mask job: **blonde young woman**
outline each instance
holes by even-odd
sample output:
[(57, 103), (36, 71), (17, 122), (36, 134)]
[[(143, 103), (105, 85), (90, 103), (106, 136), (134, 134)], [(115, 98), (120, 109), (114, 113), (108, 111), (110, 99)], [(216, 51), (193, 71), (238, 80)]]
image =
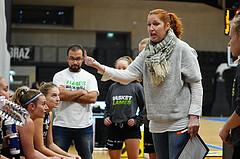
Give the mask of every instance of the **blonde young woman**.
[[(86, 51), (84, 57), (86, 65), (96, 68), (103, 76), (102, 80), (106, 81), (110, 79), (124, 83), (128, 83), (140, 78), (143, 79), (144, 92), (146, 103), (147, 117), (150, 121), (149, 127), (153, 137), (154, 147), (158, 159), (175, 159), (189, 137), (191, 138), (195, 137), (199, 129), (199, 118), (201, 114), (202, 106), (202, 99), (203, 93), (201, 81), (201, 74), (195, 51), (185, 42), (179, 39), (177, 32), (182, 32), (181, 24), (179, 18), (173, 13), (169, 13), (165, 10), (161, 9), (156, 9), (151, 11), (150, 11), (147, 17), (147, 29), (149, 36), (149, 40), (144, 50), (140, 53), (126, 70), (118, 70), (102, 65), (92, 58), (87, 56)], [(187, 129), (188, 131), (178, 136), (176, 132)]]
[(40, 91), (31, 89), (27, 91), (26, 90), (22, 88), (18, 88), (13, 96), (12, 100), (23, 107), (29, 112), (30, 116), (30, 118), (28, 118), (26, 123), (23, 127), (17, 126), (17, 128), (19, 136), (20, 147), (22, 155), (27, 159), (47, 159), (48, 157), (44, 155), (40, 152), (36, 150), (35, 150), (33, 141), (35, 130), (34, 121), (39, 118), (44, 118), (45, 113), (48, 108), (46, 104), (46, 99), (45, 97)]
[[(239, 139), (240, 133), (239, 129), (240, 123), (240, 104), (239, 100), (240, 96), (239, 90), (240, 92), (240, 65), (238, 64), (234, 81), (233, 87), (232, 106), (234, 108), (236, 108), (232, 115), (224, 125), (221, 130), (219, 134), (220, 138), (221, 136), (222, 141), (229, 145), (234, 147), (234, 150), (232, 158), (234, 159), (238, 159), (240, 155), (240, 143)], [(231, 47), (232, 55), (236, 57), (240, 55), (240, 12), (238, 12), (238, 13), (230, 22), (230, 31), (229, 38), (230, 36), (230, 41), (227, 45)], [(237, 136), (237, 138), (234, 137)]]
[[(141, 136), (140, 127), (143, 122), (143, 109), (145, 105), (145, 102), (143, 88), (140, 83), (134, 81), (126, 85), (121, 83), (116, 82), (110, 86), (106, 98), (106, 106), (104, 114), (104, 123), (108, 128), (108, 136), (107, 143), (106, 147), (108, 148), (110, 159), (121, 159), (121, 153), (124, 140), (125, 141), (127, 153), (129, 159), (138, 159), (139, 148)], [(115, 64), (115, 68), (121, 70), (125, 70), (131, 64), (132, 60), (129, 56), (125, 56), (118, 59)], [(139, 115), (136, 115), (138, 107), (139, 109)]]
[(42, 82), (40, 87), (40, 91), (45, 95), (46, 99), (46, 103), (49, 109), (46, 111), (45, 116), (44, 118), (40, 118), (35, 120), (34, 122), (35, 126), (34, 143), (36, 149), (42, 153), (47, 156), (56, 156), (64, 158), (74, 158), (79, 159), (81, 158), (77, 155), (73, 155), (68, 153), (64, 151), (60, 148), (53, 142), (52, 131), (52, 124), (53, 116), (52, 112), (51, 112), (53, 108), (57, 108), (58, 104), (60, 100), (59, 95), (59, 90), (56, 85), (51, 82), (48, 83)]

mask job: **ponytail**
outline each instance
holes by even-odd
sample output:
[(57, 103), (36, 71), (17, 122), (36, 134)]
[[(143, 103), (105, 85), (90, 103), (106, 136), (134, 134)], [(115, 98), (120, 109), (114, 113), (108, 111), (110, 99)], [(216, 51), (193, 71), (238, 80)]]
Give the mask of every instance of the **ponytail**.
[(21, 97), (27, 92), (24, 88), (18, 88), (15, 92), (12, 98), (12, 101), (16, 103), (17, 103), (17, 104), (22, 106), (21, 102), (20, 101)]
[(23, 88), (18, 88), (15, 92), (12, 98), (12, 101), (22, 106), (26, 109), (27, 109), (29, 104), (32, 103), (36, 104), (39, 96), (44, 95), (38, 90), (32, 89), (28, 90), (28, 91)]
[(173, 13), (169, 13), (170, 19), (170, 26), (173, 30), (177, 38), (181, 39), (181, 36), (179, 35), (181, 35), (183, 31), (182, 24), (179, 18)]

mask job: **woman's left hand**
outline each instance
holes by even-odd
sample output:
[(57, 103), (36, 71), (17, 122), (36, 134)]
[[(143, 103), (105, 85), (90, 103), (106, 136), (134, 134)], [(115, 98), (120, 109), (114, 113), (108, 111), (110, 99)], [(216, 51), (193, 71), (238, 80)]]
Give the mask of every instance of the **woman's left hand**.
[(134, 118), (133, 120), (132, 118), (128, 120), (128, 124), (130, 127), (134, 126)]
[(190, 139), (193, 139), (191, 138), (196, 137), (197, 132), (198, 134), (199, 126), (199, 117), (195, 115), (190, 115), (190, 117), (188, 125), (188, 132), (190, 135)]

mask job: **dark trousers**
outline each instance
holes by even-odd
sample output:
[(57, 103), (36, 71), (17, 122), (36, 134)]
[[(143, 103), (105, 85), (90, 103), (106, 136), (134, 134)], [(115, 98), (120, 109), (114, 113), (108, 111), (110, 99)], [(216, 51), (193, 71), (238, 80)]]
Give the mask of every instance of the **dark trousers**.
[(72, 128), (68, 128), (56, 126), (53, 126), (53, 139), (55, 144), (56, 144), (62, 149), (67, 152), (69, 148), (72, 143), (72, 140), (74, 140), (75, 147), (78, 153), (78, 155), (82, 157), (82, 159), (92, 159), (93, 145), (93, 126), (92, 126), (85, 128), (78, 129)]

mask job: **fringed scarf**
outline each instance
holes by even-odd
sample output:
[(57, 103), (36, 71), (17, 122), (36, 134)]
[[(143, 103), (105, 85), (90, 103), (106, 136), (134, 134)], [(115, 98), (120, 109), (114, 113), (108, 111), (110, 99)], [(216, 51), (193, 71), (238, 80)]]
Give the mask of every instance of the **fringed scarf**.
[(172, 29), (170, 28), (168, 31), (167, 35), (164, 40), (159, 43), (155, 44), (149, 39), (145, 49), (146, 56), (146, 60), (145, 61), (151, 73), (151, 81), (153, 86), (156, 86), (163, 82), (167, 74), (170, 74), (170, 70), (171, 68), (168, 62), (168, 60), (176, 43), (177, 39)]

